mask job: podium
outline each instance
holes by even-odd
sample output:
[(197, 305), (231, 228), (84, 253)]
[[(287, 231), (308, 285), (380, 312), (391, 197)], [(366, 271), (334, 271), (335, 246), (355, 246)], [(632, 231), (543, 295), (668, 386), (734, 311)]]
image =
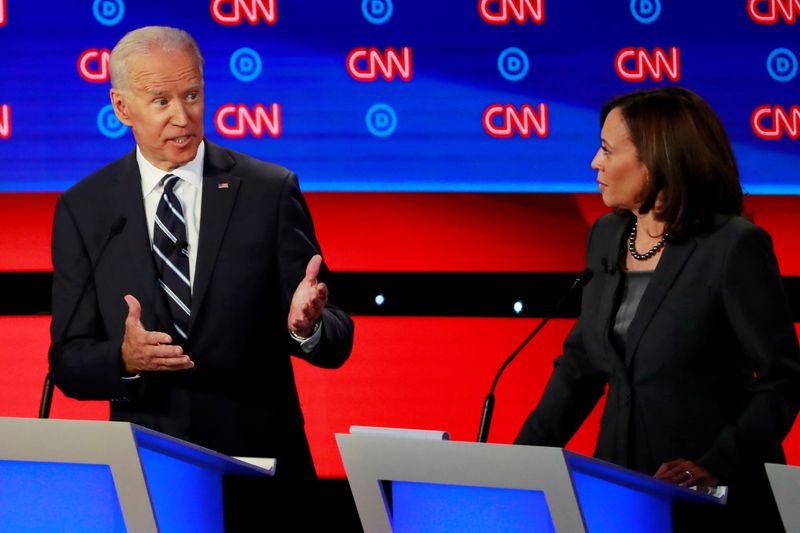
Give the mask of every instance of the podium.
[(347, 434), (337, 434), (336, 438), (364, 530), (372, 533), (416, 531), (487, 531), (614, 532), (623, 531), (672, 532), (671, 503), (676, 500), (722, 504), (718, 498), (668, 483), (598, 460), (558, 448), (489, 444)]
[(229, 474), (267, 476), (272, 472), (213, 451), (130, 423), (118, 422), (0, 418), (0, 525), (7, 531), (56, 531), (215, 532), (224, 530), (222, 494), (222, 477)]
[(798, 507), (798, 496), (800, 493), (800, 467), (780, 464), (765, 463), (765, 467), (767, 474), (778, 508), (784, 527), (787, 531), (800, 531), (800, 507)]

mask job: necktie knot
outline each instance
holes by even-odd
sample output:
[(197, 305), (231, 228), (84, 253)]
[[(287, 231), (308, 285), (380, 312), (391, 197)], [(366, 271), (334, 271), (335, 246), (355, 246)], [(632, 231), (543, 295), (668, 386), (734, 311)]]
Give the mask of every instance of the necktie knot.
[(166, 174), (161, 180), (165, 193), (172, 194), (176, 185), (180, 179), (178, 176), (171, 174)]

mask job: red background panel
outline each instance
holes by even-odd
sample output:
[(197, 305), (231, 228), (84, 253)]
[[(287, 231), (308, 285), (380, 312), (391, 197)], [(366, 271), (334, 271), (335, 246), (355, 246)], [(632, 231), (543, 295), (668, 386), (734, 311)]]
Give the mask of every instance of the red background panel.
[[(0, 316), (0, 416), (27, 417), (38, 417), (40, 399), (47, 367), (47, 352), (49, 345), (50, 316)], [(108, 402), (101, 401), (81, 402), (64, 397), (57, 388), (53, 398), (51, 418), (108, 420), (109, 414)]]
[(0, 198), (0, 271), (8, 272), (19, 271), (51, 271), (50, 245), (54, 211), (58, 195), (54, 193), (1, 193)]
[[(334, 439), (335, 432), (347, 432), (351, 425), (369, 425), (450, 431), (454, 440), (475, 440), (484, 397), (499, 365), (536, 324), (538, 319), (384, 317), (357, 316), (356, 320), (356, 346), (352, 357), (341, 369), (332, 371), (313, 367), (298, 359), (295, 363), (298, 384), (312, 450), (319, 475), (326, 477), (343, 477), (344, 473)], [(0, 318), (0, 416), (36, 417), (46, 366), (48, 316)], [(560, 351), (560, 346), (573, 320), (557, 319), (551, 322), (508, 369), (496, 391), (497, 402), (489, 442), (511, 443), (528, 412), (536, 403), (551, 372), (553, 359)], [(107, 402), (80, 402), (65, 398), (57, 391), (53, 404), (53, 418), (108, 419)], [(568, 448), (587, 454), (592, 454), (599, 423), (599, 406), (570, 443)], [(800, 464), (800, 423), (784, 442), (790, 464)]]
[[(568, 272), (583, 270), (585, 239), (592, 221), (607, 211), (597, 194), (479, 194), (457, 193), (307, 193), (307, 198), (329, 266), (335, 271), (403, 272)], [(56, 193), (0, 194), (0, 271), (50, 271), (50, 236)], [(795, 230), (800, 210), (800, 196), (753, 196), (746, 199), (747, 212), (772, 235), (783, 275), (800, 276), (800, 234)]]
[[(484, 318), (360, 317), (356, 318), (356, 350), (344, 368), (334, 371), (317, 369), (300, 360), (295, 366), (310, 442), (319, 474), (323, 476), (344, 475), (333, 435), (338, 432), (348, 432), (350, 425), (364, 425), (450, 431), (452, 440), (475, 441), (485, 396), (500, 365), (536, 325), (540, 319)], [(489, 442), (511, 443), (529, 411), (536, 403), (552, 370), (552, 360), (559, 353), (562, 341), (574, 321), (557, 319), (551, 322), (507, 370), (496, 390), (496, 405)], [(600, 412), (596, 411), (570, 444), (571, 449), (589, 454), (593, 452)]]
[(606, 210), (596, 195), (586, 195), (582, 204), (572, 194), (471, 194), (431, 193), (367, 194), (316, 193), (307, 196), (328, 261), (333, 269), (342, 271), (507, 272), (544, 272), (582, 270), (585, 238), (590, 224), (585, 217), (585, 213), (591, 217)]
[[(307, 197), (329, 265), (336, 271), (367, 272), (560, 272), (582, 270), (585, 236), (592, 221), (606, 210), (597, 194), (323, 193), (309, 193)], [(382, 317), (357, 316), (356, 347), (350, 361), (339, 371), (326, 371), (296, 361), (298, 383), (314, 457), (321, 476), (339, 476), (343, 474), (333, 435), (355, 424), (450, 430), (455, 440), (474, 440), (482, 404), (495, 370), (535, 324), (533, 319)], [(0, 416), (36, 416), (46, 364), (49, 316), (0, 317)], [(50, 230), (57, 193), (0, 195), (0, 272), (50, 271)], [(490, 442), (510, 442), (540, 394), (571, 320), (555, 320), (509, 369), (497, 388), (497, 406)], [(747, 212), (772, 235), (783, 275), (800, 276), (800, 237), (795, 229), (800, 197), (759, 196), (747, 198)], [(107, 419), (108, 408), (105, 402), (75, 402), (55, 393), (53, 417)], [(598, 423), (597, 410), (569, 445), (572, 449), (591, 454)], [(800, 430), (795, 430), (785, 442), (791, 463), (800, 464)]]

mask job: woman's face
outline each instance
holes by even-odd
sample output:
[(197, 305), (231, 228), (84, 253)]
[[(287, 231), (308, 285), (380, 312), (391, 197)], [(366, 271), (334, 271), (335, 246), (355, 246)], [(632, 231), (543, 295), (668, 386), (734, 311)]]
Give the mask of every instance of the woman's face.
[(640, 161), (638, 153), (630, 138), (629, 131), (618, 108), (614, 108), (608, 115), (601, 130), (601, 146), (591, 162), (591, 167), (598, 171), (597, 181), (605, 205), (612, 208), (621, 208), (637, 211), (643, 200), (645, 187), (647, 182), (647, 170), (644, 164)]

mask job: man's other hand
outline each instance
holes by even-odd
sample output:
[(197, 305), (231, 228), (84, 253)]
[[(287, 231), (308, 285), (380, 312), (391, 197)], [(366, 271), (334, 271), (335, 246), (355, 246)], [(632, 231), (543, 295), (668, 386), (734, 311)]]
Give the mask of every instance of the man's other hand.
[(134, 375), (144, 371), (171, 371), (192, 369), (195, 365), (193, 361), (183, 351), (182, 347), (171, 344), (172, 338), (167, 333), (150, 331), (145, 330), (141, 322), (141, 304), (133, 295), (126, 295), (124, 298), (128, 306), (128, 313), (125, 323), (125, 333), (121, 349), (121, 353), (126, 375)]

